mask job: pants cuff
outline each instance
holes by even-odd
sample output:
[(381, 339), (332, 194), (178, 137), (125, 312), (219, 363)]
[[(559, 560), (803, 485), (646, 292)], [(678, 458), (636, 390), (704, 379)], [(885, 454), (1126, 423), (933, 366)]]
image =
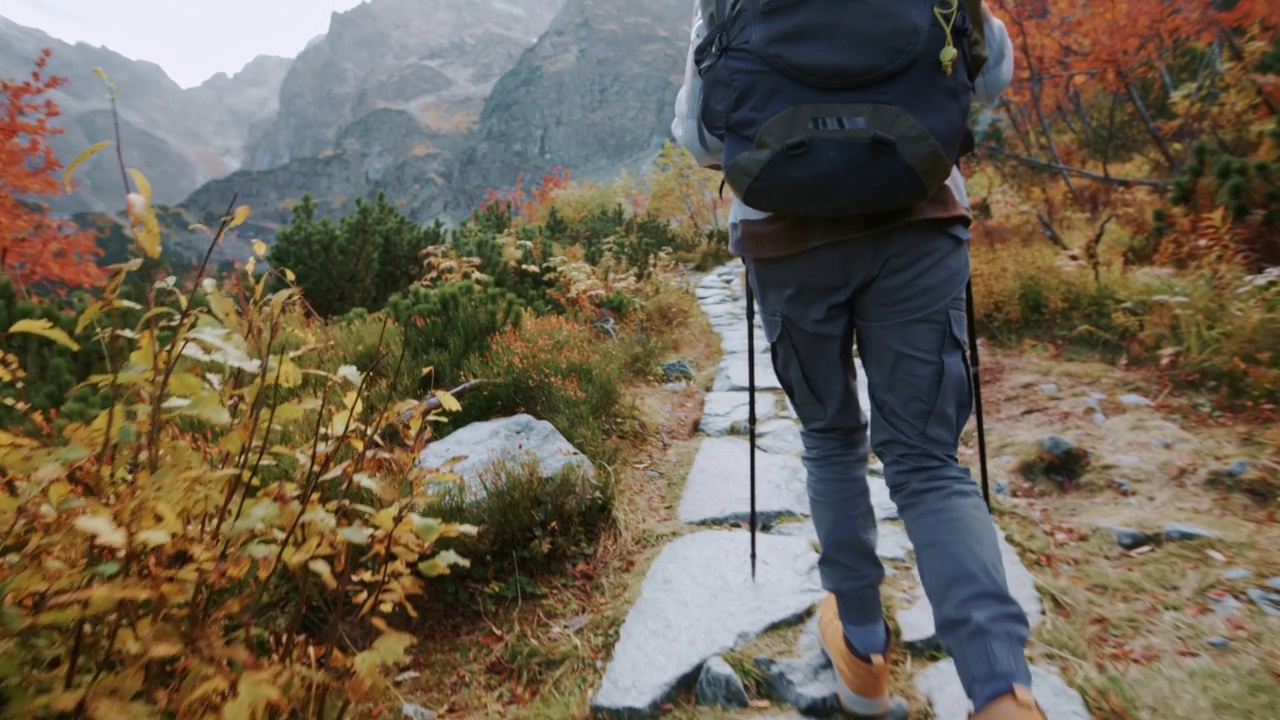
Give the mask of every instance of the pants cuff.
[(870, 625), (884, 621), (884, 613), (880, 591), (878, 587), (849, 590), (834, 590), (837, 606), (842, 624), (847, 626), (856, 625)]
[(998, 683), (1018, 684), (1029, 688), (1031, 684), (1031, 673), (1026, 657), (1023, 643), (1013, 640), (1005, 641), (998, 640), (985, 643), (968, 644), (962, 647), (947, 648), (953, 658), (963, 687), (968, 698), (973, 699), (982, 687)]

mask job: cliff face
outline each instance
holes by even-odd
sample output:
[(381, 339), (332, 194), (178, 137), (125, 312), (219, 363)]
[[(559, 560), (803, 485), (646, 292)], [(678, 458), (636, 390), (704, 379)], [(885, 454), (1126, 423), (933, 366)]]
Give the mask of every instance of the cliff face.
[(597, 175), (648, 158), (669, 134), (675, 96), (681, 82), (692, 14), (689, 0), (570, 0), (547, 32), (496, 85), (482, 113), (476, 144), (461, 161), (464, 193), (473, 197), (489, 187), (511, 186), (520, 172), (537, 177), (558, 164), (579, 175)]
[(295, 61), (281, 88), (279, 115), (254, 139), (249, 155), (249, 169), (273, 168), (293, 160), (313, 158), (330, 149), (343, 128), (376, 109), (400, 109), (409, 113), (430, 130), (443, 133), (464, 131), (474, 126), (492, 85), (545, 30), (565, 0), (372, 0), (344, 13), (334, 13), (328, 35), (312, 43)]
[[(398, 99), (413, 94), (382, 83), (362, 88), (384, 107), (339, 130), (335, 141), (308, 140), (322, 149), (273, 168), (244, 170), (207, 186), (191, 196), (186, 205), (199, 214), (221, 210), (234, 190), (253, 207), (266, 241), (289, 217), (289, 208), (306, 192), (316, 199), (320, 212), (340, 214), (350, 209), (357, 197), (373, 198), (382, 191), (415, 221), (461, 220), (489, 188), (509, 188), (521, 172), (535, 179), (559, 164), (578, 176), (607, 177), (622, 168), (647, 162), (668, 134), (682, 72), (692, 12), (687, 0), (652, 0), (644, 4), (617, 0), (569, 0), (539, 39), (523, 52), (480, 99), (470, 98), (465, 103), (436, 99), (406, 103)], [(478, 122), (440, 122), (464, 106), (474, 108)], [(291, 102), (282, 99), (280, 122), (295, 122), (296, 117), (314, 117), (321, 109), (295, 116)], [(293, 77), (316, 72), (300, 57), (283, 89), (287, 97)], [(308, 53), (332, 53), (349, 40), (316, 43)], [(385, 0), (361, 8), (379, 7), (383, 13), (404, 0)], [(328, 61), (349, 66), (356, 61), (336, 53)], [(375, 14), (358, 25), (365, 34), (379, 16)], [(345, 24), (335, 17), (333, 34)], [(356, 25), (341, 31), (355, 33)]]
[[(42, 48), (54, 50), (46, 72), (68, 78), (68, 83), (50, 95), (63, 113), (58, 123), (66, 131), (51, 142), (64, 164), (97, 141), (114, 139), (106, 87), (92, 71), (100, 67), (121, 90), (118, 105), (126, 163), (146, 171), (159, 202), (177, 202), (208, 180), (220, 177), (240, 165), (250, 133), (275, 114), (279, 89), (291, 61), (265, 57), (257, 59), (234, 77), (218, 76), (198, 88), (184, 90), (152, 63), (131, 60), (105, 48), (62, 42), (37, 29), (21, 26), (0, 17), (0, 77), (27, 77)], [(85, 210), (113, 211), (121, 206), (123, 190), (114, 154), (92, 158), (76, 175), (83, 187), (74, 194), (52, 200), (54, 211), (68, 213)]]

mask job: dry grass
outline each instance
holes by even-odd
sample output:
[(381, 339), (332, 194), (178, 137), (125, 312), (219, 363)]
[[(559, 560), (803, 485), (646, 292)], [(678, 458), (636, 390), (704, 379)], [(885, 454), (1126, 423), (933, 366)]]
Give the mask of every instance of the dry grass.
[[(1047, 617), (1035, 632), (1029, 651), (1037, 663), (1054, 666), (1082, 692), (1096, 720), (1274, 719), (1280, 706), (1280, 620), (1266, 618), (1244, 598), (1244, 590), (1280, 573), (1280, 554), (1268, 549), (1280, 541), (1275, 507), (1205, 483), (1208, 472), (1241, 457), (1269, 472), (1276, 464), (1280, 430), (1211, 415), (1197, 398), (1153, 397), (1154, 407), (1130, 407), (1115, 401), (1121, 394), (1147, 392), (1142, 376), (1099, 364), (1069, 362), (1048, 354), (991, 351), (984, 359), (983, 374), (993, 481), (1008, 482), (1013, 496), (996, 501), (1000, 522), (1041, 585)], [(544, 596), (494, 610), (479, 621), (465, 619), (431, 629), (433, 654), (420, 659), (421, 684), (404, 688), (409, 699), (439, 710), (444, 718), (583, 719), (646, 569), (667, 540), (689, 531), (675, 519), (675, 507), (700, 439), (693, 434), (701, 404), (697, 390), (676, 393), (638, 384), (629, 391), (648, 430), (619, 466), (618, 524), (590, 560), (548, 587)], [(1089, 468), (1070, 494), (1050, 485), (1027, 483), (1014, 470), (1018, 459), (1048, 434), (1059, 434), (1093, 452)], [(1191, 522), (1219, 533), (1220, 539), (1169, 544), (1138, 554), (1122, 550), (1100, 524), (1126, 525), (1157, 534), (1166, 522)], [(700, 319), (684, 331), (676, 356), (695, 358), (700, 372), (694, 387), (708, 387), (719, 355), (718, 339)], [(902, 652), (895, 658), (894, 691), (912, 702), (912, 720), (932, 718), (911, 682), (915, 673), (935, 658)], [(746, 669), (757, 655), (787, 655), (794, 646), (799, 626), (773, 632), (729, 656), (732, 663)], [(667, 710), (671, 720), (725, 720), (743, 715), (698, 706), (681, 696)], [(1235, 617), (1223, 618), (1212, 612), (1209, 598), (1220, 590), (1230, 592), (1246, 604)], [(886, 605), (893, 608), (912, 576), (903, 565), (885, 584)], [(1091, 391), (1105, 395), (1106, 424), (1097, 425), (1086, 399)], [(1224, 581), (1222, 571), (1239, 566), (1253, 570), (1252, 581)], [(971, 427), (961, 454), (976, 466), (976, 444)], [(1205, 641), (1214, 635), (1229, 639), (1230, 647), (1219, 651)], [(1126, 479), (1131, 492), (1122, 495), (1113, 481)], [(1061, 391), (1047, 394), (1037, 386), (1055, 382)], [(785, 713), (785, 708), (759, 708), (755, 714)]]
[(413, 668), (421, 677), (400, 687), (407, 700), (435, 709), (442, 718), (523, 718), (557, 720), (588, 717), (590, 703), (627, 612), (637, 596), (644, 574), (661, 548), (673, 537), (689, 531), (674, 516), (681, 491), (699, 444), (694, 432), (701, 412), (701, 394), (697, 388), (710, 386), (720, 355), (719, 341), (701, 314), (678, 334), (674, 355), (695, 360), (697, 375), (689, 390), (676, 393), (648, 383), (634, 383), (626, 392), (645, 428), (610, 471), (617, 475), (616, 521), (591, 558), (557, 578), (538, 578), (542, 594), (500, 607), (482, 609), (477, 615), (448, 617), (435, 612), (422, 631), (431, 633), (430, 653), (418, 657)]
[[(1198, 398), (1167, 396), (1148, 407), (1127, 406), (1115, 401), (1120, 395), (1143, 391), (1140, 377), (1100, 364), (1067, 363), (1048, 355), (997, 355), (983, 367), (991, 457), (1025, 455), (1043, 436), (1058, 434), (1094, 453), (1090, 468), (1072, 492), (1019, 479), (1010, 456), (993, 462), (993, 478), (1010, 482), (1015, 497), (999, 501), (1000, 522), (1040, 583), (1048, 617), (1034, 635), (1031, 651), (1037, 662), (1055, 666), (1082, 692), (1096, 719), (1275, 718), (1280, 704), (1280, 620), (1265, 617), (1243, 593), (1280, 573), (1280, 555), (1271, 549), (1280, 539), (1274, 504), (1264, 505), (1238, 494), (1225, 493), (1205, 482), (1210, 472), (1243, 457), (1267, 474), (1274, 467), (1280, 430), (1217, 418), (1205, 412)], [(1126, 525), (1158, 536), (1167, 522), (1189, 522), (1219, 534), (1218, 539), (1162, 544), (1148, 552), (1125, 552), (1100, 525)], [(1222, 618), (1211, 609), (1211, 596), (1228, 591), (1246, 605), (1234, 617)], [(1108, 419), (1099, 425), (1085, 399), (1091, 391), (1108, 396), (1100, 404)], [(1226, 581), (1222, 572), (1240, 566), (1254, 572), (1247, 581)], [(1228, 638), (1230, 646), (1222, 651), (1208, 645), (1208, 637)], [(1057, 383), (1057, 394), (1038, 389), (1045, 383)], [(1128, 494), (1117, 489), (1116, 480), (1127, 482)]]

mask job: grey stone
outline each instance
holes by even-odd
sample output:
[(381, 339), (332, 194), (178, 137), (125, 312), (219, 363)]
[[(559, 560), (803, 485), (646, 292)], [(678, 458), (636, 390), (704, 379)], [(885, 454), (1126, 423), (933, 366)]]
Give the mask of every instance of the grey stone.
[(1228, 594), (1221, 597), (1210, 597), (1209, 602), (1215, 613), (1221, 617), (1228, 617), (1236, 614), (1245, 607), (1233, 596)]
[(664, 389), (674, 392), (681, 392), (688, 389), (688, 383), (683, 381), (664, 385)]
[[(932, 706), (935, 720), (967, 720), (972, 705), (964, 691), (952, 660), (948, 659), (928, 667), (916, 676), (915, 685)], [(1082, 697), (1067, 685), (1059, 675), (1051, 670), (1037, 666), (1032, 666), (1032, 691), (1048, 720), (1092, 720)]]
[[(701, 419), (698, 428), (701, 433), (714, 437), (720, 437), (728, 435), (744, 435), (748, 433), (749, 411), (749, 392), (712, 392), (705, 396)], [(757, 426), (775, 417), (777, 413), (776, 397), (768, 393), (757, 393), (756, 403)]]
[[(748, 356), (744, 353), (725, 356), (722, 360), (712, 388), (714, 392), (746, 391), (749, 387), (749, 365), (747, 361)], [(758, 390), (781, 390), (782, 386), (775, 373), (769, 358), (762, 355), (757, 355), (755, 364), (755, 385)]]
[(1232, 568), (1222, 573), (1223, 579), (1230, 581), (1239, 581), (1247, 579), (1252, 575), (1252, 571), (1246, 568)]
[(1224, 471), (1230, 477), (1237, 478), (1241, 477), (1247, 473), (1250, 467), (1248, 462), (1241, 460), (1236, 460)]
[(829, 717), (841, 711), (836, 691), (837, 677), (825, 653), (820, 649), (798, 658), (785, 658), (776, 660), (768, 658), (757, 658), (756, 664), (765, 673), (771, 699), (794, 708), (804, 715), (811, 717)]
[(1268, 587), (1275, 591), (1280, 592), (1280, 577), (1274, 577), (1276, 578), (1271, 578), (1266, 581)]
[(404, 704), (402, 707), (402, 717), (408, 720), (435, 720), (438, 716), (436, 712), (416, 704)]
[(1054, 458), (1063, 458), (1075, 450), (1075, 445), (1068, 440), (1059, 436), (1051, 436), (1041, 440), (1041, 449)]
[(764, 452), (783, 455), (794, 455), (803, 451), (803, 444), (800, 433), (800, 428), (795, 422), (784, 419), (780, 419), (768, 423), (757, 428), (757, 447)]
[(685, 379), (692, 379), (694, 375), (692, 367), (692, 361), (681, 359), (675, 359), (662, 364), (660, 368), (666, 378), (670, 380)]
[(709, 659), (702, 667), (695, 690), (696, 699), (699, 705), (732, 708), (747, 708), (750, 701), (742, 680), (728, 663), (720, 655)]
[(1163, 535), (1166, 541), (1182, 541), (1206, 539), (1215, 539), (1218, 537), (1216, 533), (1191, 525), (1175, 523), (1170, 523), (1165, 526)]
[[(737, 438), (709, 438), (703, 441), (690, 471), (678, 511), (679, 521), (692, 524), (733, 522), (749, 518), (750, 502), (749, 470), (750, 446), (747, 441)], [(766, 522), (781, 515), (807, 516), (809, 511), (805, 469), (799, 458), (758, 452), (756, 460), (757, 470), (757, 506), (761, 519)]]
[[(745, 320), (741, 324), (723, 328), (719, 330), (722, 351), (727, 355), (738, 354), (746, 354), (748, 350), (748, 338)], [(762, 329), (755, 329), (754, 336), (755, 348), (757, 355), (761, 355), (767, 358), (770, 356), (770, 347), (767, 338)]]
[(742, 531), (705, 531), (675, 539), (662, 550), (643, 581), (640, 595), (624, 623), (600, 687), (592, 703), (595, 710), (606, 713), (650, 715), (702, 666), (708, 658), (748, 644), (767, 630), (799, 621), (823, 595), (817, 569), (817, 556), (809, 544), (799, 539), (758, 535), (758, 574), (753, 583), (749, 566), (749, 533)]
[(1122, 478), (1117, 478), (1112, 482), (1118, 491), (1125, 495), (1131, 494), (1132, 490), (1130, 482), (1126, 479)]
[(443, 438), (428, 445), (418, 458), (417, 465), (427, 469), (442, 469), (454, 458), (462, 458), (448, 470), (458, 475), (465, 481), (472, 497), (483, 496), (482, 481), (489, 470), (500, 462), (523, 462), (536, 459), (541, 477), (550, 477), (568, 468), (576, 468), (589, 477), (594, 477), (594, 468), (590, 460), (575, 448), (551, 423), (522, 414), (511, 417), (470, 424)]
[(867, 480), (871, 495), (871, 500), (877, 521), (894, 520), (899, 519), (898, 509), (892, 498), (884, 477), (868, 472)]
[(1100, 412), (1095, 412), (1092, 418), (1096, 424), (1101, 425), (1105, 424), (1108, 419), (1106, 415)]
[(1010, 488), (1008, 480), (1000, 479), (995, 484), (994, 492), (998, 496), (1004, 497), (1008, 496)]
[(1268, 592), (1263, 590), (1251, 588), (1245, 592), (1252, 601), (1256, 604), (1263, 613), (1271, 617), (1280, 617), (1280, 594)]
[[(906, 561), (909, 553), (913, 546), (904, 528), (900, 525), (888, 522), (880, 522), (877, 528), (877, 554), (881, 559), (902, 562)], [(770, 530), (772, 534), (804, 538), (815, 543), (819, 542), (815, 528), (811, 520), (800, 522), (779, 523)]]
[(1143, 406), (1148, 406), (1152, 404), (1150, 400), (1140, 395), (1132, 394), (1127, 394), (1119, 397), (1118, 400), (1121, 404), (1138, 407)]
[(1125, 527), (1114, 527), (1108, 526), (1105, 529), (1112, 533), (1120, 547), (1127, 550), (1133, 550), (1148, 545), (1154, 544), (1154, 540), (1147, 534), (1139, 530)]
[(1206, 639), (1206, 643), (1217, 649), (1229, 649), (1230, 643), (1227, 639), (1220, 636), (1215, 636)]
[(1045, 393), (1051, 394), (1055, 394), (1059, 392), (1059, 387), (1057, 384), (1050, 383), (1044, 384), (1038, 386), (1039, 390)]
[[(915, 567), (916, 587), (909, 597), (910, 604), (896, 615), (904, 646), (915, 649), (937, 649), (939, 645), (932, 608), (924, 592), (918, 568)], [(1042, 602), (1032, 574), (1023, 564), (1016, 551), (1008, 542), (1003, 531), (997, 529), (998, 540), (1010, 593), (1026, 614), (1032, 627), (1038, 625), (1044, 617)]]

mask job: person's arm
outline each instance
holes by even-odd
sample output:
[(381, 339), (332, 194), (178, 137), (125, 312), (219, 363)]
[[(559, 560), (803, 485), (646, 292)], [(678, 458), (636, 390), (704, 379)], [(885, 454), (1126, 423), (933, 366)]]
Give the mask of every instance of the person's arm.
[(706, 132), (701, 122), (700, 113), (702, 82), (694, 60), (694, 51), (707, 32), (705, 21), (702, 16), (700, 2), (695, 0), (690, 46), (688, 52), (683, 84), (677, 95), (674, 118), (671, 129), (675, 141), (689, 152), (701, 167), (719, 170), (722, 159), (722, 144), (718, 139)]
[(988, 58), (986, 63), (974, 83), (975, 90), (974, 98), (977, 102), (985, 104), (994, 102), (1011, 85), (1014, 70), (1013, 59), (1014, 52), (1011, 40), (1004, 22), (994, 16), (987, 3), (983, 2), (984, 27)]

